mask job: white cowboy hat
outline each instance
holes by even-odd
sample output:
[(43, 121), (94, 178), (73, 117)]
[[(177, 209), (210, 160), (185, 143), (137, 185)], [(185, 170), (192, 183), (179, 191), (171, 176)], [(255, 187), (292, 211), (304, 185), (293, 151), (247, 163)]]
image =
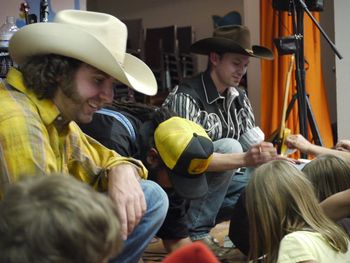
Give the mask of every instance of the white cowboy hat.
[(53, 23), (38, 23), (25, 26), (15, 33), (10, 41), (9, 50), (11, 58), (19, 65), (23, 63), (30, 57), (34, 55), (47, 54), (56, 54), (74, 58), (86, 63), (104, 72), (137, 91), (147, 95), (155, 95), (157, 92), (157, 83), (153, 73), (147, 65), (141, 60), (130, 54), (126, 53), (127, 35), (127, 28), (125, 24), (112, 15), (96, 12), (76, 10), (62, 10), (57, 13)]

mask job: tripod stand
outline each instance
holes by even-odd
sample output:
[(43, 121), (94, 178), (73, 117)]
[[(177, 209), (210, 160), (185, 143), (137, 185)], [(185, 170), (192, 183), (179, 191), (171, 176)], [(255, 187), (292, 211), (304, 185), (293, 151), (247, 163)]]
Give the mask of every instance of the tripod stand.
[[(302, 0), (289, 1), (291, 8), (293, 27), (295, 45), (295, 49), (294, 51), (296, 63), (295, 77), (297, 85), (297, 93), (293, 97), (287, 109), (286, 118), (287, 119), (292, 108), (296, 100), (298, 101), (298, 106), (299, 110), (298, 112), (300, 132), (307, 140), (308, 138), (308, 124), (309, 124), (314, 141), (315, 144), (319, 145), (323, 145), (320, 135), (311, 107), (308, 96), (307, 97), (305, 86), (305, 74), (304, 41), (304, 13), (305, 11), (315, 24), (340, 59), (342, 58), (340, 54), (336, 49), (334, 45), (325, 33)], [(301, 158), (307, 157), (304, 153)]]

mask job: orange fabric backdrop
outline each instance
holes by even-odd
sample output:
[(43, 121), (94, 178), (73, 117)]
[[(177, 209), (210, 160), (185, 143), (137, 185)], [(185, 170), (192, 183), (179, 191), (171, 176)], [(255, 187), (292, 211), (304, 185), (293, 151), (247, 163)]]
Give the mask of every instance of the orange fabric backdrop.
[[(262, 90), (261, 94), (261, 128), (265, 133), (267, 138), (280, 127), (282, 114), (285, 84), (290, 60), (290, 55), (278, 56), (277, 50), (273, 44), (273, 39), (285, 36), (293, 35), (292, 19), (287, 12), (278, 11), (272, 8), (272, 0), (260, 0), (260, 26), (261, 44), (270, 48), (273, 50), (275, 57), (274, 61), (268, 61), (262, 60), (262, 82), (261, 86)], [(321, 60), (320, 39), (320, 32), (306, 13), (304, 14), (304, 51), (306, 74), (305, 82), (306, 92), (309, 96), (312, 110), (314, 114), (316, 123), (319, 129), (324, 146), (331, 147), (333, 144), (333, 139), (328, 108), (328, 104), (323, 79)], [(298, 106), (296, 101), (286, 123), (286, 127), (290, 129), (295, 134), (300, 133), (299, 129)], [(291, 84), (289, 89), (288, 102), (290, 102), (292, 95), (296, 93), (296, 83), (293, 69)], [(312, 12), (314, 17), (319, 21), (319, 12)], [(309, 128), (309, 140), (312, 140), (312, 135)]]

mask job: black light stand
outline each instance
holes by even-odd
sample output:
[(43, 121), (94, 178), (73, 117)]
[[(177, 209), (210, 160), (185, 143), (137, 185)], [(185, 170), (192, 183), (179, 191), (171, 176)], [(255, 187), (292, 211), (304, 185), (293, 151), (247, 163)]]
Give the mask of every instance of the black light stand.
[(319, 30), (324, 38), (325, 38), (327, 42), (331, 47), (339, 59), (341, 59), (343, 58), (339, 51), (337, 49), (333, 42), (330, 39), (322, 28), (317, 21), (313, 16), (307, 6), (302, 0), (298, 0), (302, 8), (307, 14)]
[[(308, 140), (308, 121), (312, 133), (315, 144), (322, 146), (322, 141), (320, 135), (310, 104), (309, 99), (306, 93), (305, 84), (305, 72), (304, 41), (304, 13), (305, 11), (315, 24), (335, 52), (339, 59), (342, 59), (342, 57), (334, 45), (320, 26), (317, 21), (312, 15), (305, 3), (301, 0), (289, 0), (288, 4), (291, 9), (294, 35), (293, 37), (295, 41), (295, 49), (293, 52), (295, 55), (296, 68), (295, 73), (295, 77), (297, 85), (297, 93), (293, 97), (287, 109), (286, 118), (287, 119), (296, 99), (298, 102), (298, 106), (299, 110), (298, 115), (299, 119), (300, 133)], [(306, 158), (306, 154), (302, 154), (301, 158)]]
[[(295, 58), (296, 64), (295, 77), (297, 84), (297, 97), (299, 112), (298, 111), (299, 117), (300, 133), (308, 140), (307, 123), (307, 115), (305, 81), (305, 69), (304, 64), (305, 66), (304, 51), (304, 20), (303, 22), (304, 10), (298, 7), (295, 2), (292, 9), (293, 29), (296, 41), (296, 47)], [(318, 134), (316, 136), (320, 136)]]

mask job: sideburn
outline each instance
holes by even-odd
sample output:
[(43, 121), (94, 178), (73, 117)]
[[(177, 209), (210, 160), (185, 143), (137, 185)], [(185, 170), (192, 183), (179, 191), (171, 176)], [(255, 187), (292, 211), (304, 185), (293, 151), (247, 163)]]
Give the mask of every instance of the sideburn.
[(77, 85), (74, 78), (78, 69), (73, 72), (70, 72), (69, 76), (66, 76), (61, 79), (63, 80), (58, 83), (60, 83), (58, 88), (61, 89), (62, 93), (68, 98), (70, 99), (75, 103), (79, 103), (83, 100), (77, 90)]

